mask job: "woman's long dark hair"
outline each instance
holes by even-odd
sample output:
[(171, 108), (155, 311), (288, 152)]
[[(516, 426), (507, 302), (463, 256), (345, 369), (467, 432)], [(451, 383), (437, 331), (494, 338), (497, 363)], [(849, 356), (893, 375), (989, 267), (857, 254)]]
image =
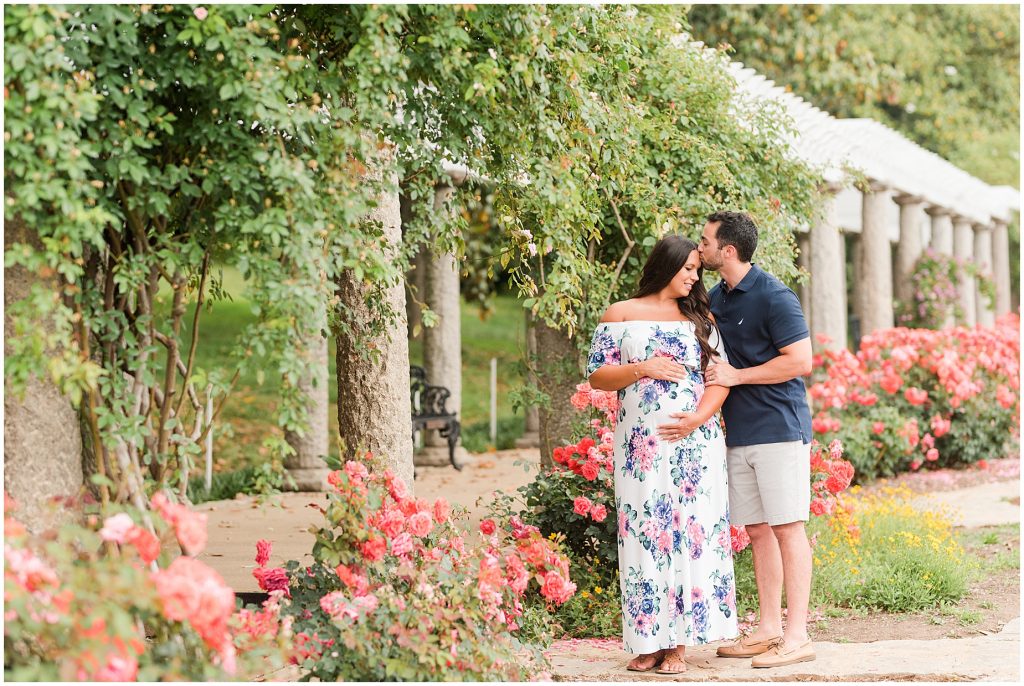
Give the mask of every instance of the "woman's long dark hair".
[[(694, 241), (679, 235), (668, 235), (657, 242), (643, 267), (638, 287), (633, 297), (638, 298), (658, 293), (666, 287), (684, 266), (688, 257), (698, 246)], [(697, 273), (698, 277), (689, 294), (685, 297), (677, 298), (677, 304), (681, 313), (695, 325), (695, 333), (701, 348), (701, 369), (704, 371), (712, 355), (717, 354), (708, 341), (712, 328), (710, 304), (707, 292), (702, 281), (703, 267), (698, 267)]]

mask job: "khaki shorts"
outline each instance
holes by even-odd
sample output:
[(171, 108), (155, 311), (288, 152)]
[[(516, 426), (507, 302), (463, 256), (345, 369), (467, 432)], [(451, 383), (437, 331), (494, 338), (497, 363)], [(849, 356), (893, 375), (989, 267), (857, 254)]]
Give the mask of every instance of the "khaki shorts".
[(776, 525), (808, 520), (810, 501), (810, 445), (797, 441), (733, 447), (727, 449), (729, 489), (730, 523), (735, 526), (764, 523)]

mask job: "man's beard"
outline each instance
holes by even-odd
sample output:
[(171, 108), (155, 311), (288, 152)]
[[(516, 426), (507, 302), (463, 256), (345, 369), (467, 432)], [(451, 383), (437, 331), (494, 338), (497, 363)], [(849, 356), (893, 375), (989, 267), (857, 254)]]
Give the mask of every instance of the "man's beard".
[(701, 259), (702, 265), (705, 270), (715, 271), (718, 272), (723, 265), (722, 261), (715, 262), (709, 261), (703, 257)]

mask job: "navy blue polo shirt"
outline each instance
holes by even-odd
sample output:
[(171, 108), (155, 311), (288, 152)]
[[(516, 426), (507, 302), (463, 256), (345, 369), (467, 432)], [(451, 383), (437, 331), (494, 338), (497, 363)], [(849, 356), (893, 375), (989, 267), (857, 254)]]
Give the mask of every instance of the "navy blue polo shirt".
[[(748, 274), (731, 290), (722, 279), (709, 293), (711, 309), (722, 337), (730, 365), (738, 369), (759, 366), (780, 355), (778, 350), (810, 336), (797, 295), (773, 276), (753, 264)], [(742, 446), (800, 440), (808, 444), (812, 439), (811, 416), (806, 397), (806, 390), (802, 377), (778, 384), (753, 384), (733, 386), (722, 408), (727, 446)]]

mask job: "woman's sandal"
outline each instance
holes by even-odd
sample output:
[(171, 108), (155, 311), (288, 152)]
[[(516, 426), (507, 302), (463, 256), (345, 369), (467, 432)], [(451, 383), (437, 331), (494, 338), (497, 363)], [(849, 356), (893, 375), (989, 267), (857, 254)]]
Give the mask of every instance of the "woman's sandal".
[[(681, 674), (687, 672), (687, 667), (685, 662), (685, 658), (681, 658), (673, 651), (662, 660), (656, 671), (657, 674), (664, 674), (668, 675)], [(665, 668), (667, 664), (670, 668)]]
[[(665, 652), (663, 649), (647, 655), (642, 655), (638, 656), (629, 662), (626, 667), (628, 671), (643, 672), (648, 672), (658, 667), (662, 662)], [(641, 658), (646, 659), (652, 659), (653, 661), (648, 667), (642, 667), (634, 666), (634, 663)]]

